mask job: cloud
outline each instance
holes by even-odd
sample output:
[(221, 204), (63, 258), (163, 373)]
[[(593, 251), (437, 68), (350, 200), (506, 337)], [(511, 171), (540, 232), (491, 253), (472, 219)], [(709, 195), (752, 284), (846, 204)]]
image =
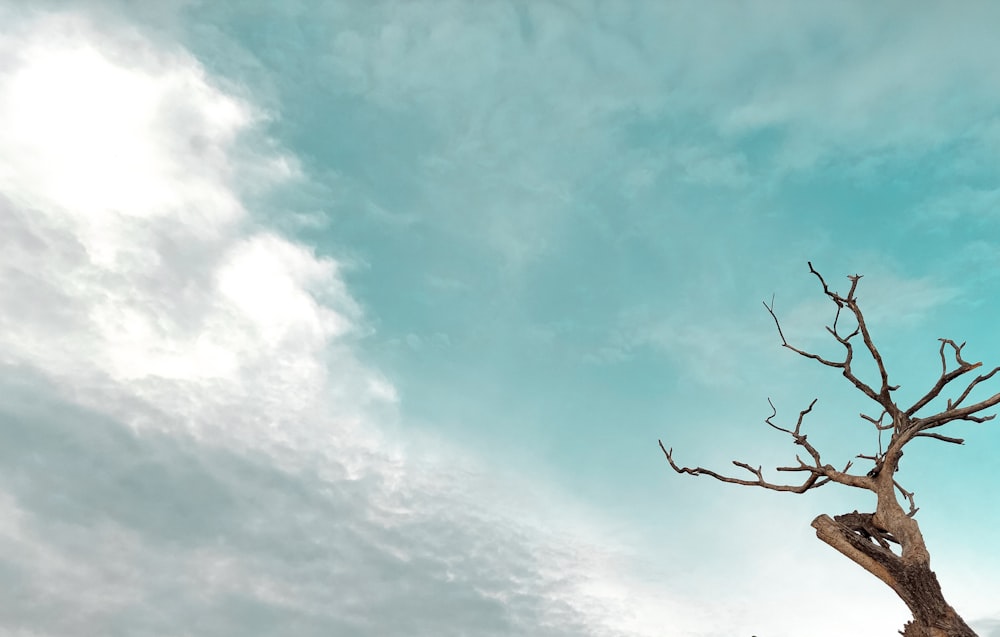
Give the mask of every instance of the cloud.
[[(435, 126), (466, 131), (464, 149), (487, 150), (496, 159), (502, 150), (519, 155), (544, 150), (544, 141), (578, 128), (585, 146), (598, 139), (582, 125), (629, 110), (644, 115), (664, 115), (680, 124), (691, 111), (699, 111), (726, 137), (776, 127), (785, 128), (788, 161), (792, 151), (820, 153), (800, 161), (815, 161), (833, 151), (865, 153), (886, 148), (933, 145), (948, 142), (956, 120), (989, 113), (995, 71), (981, 52), (994, 46), (987, 24), (994, 9), (985, 5), (961, 13), (929, 5), (902, 14), (893, 3), (874, 10), (858, 2), (816, 8), (776, 0), (766, 12), (755, 6), (732, 5), (709, 16), (694, 9), (696, 4), (578, 9), (549, 3), (468, 8), (465, 4), (397, 3), (362, 9), (336, 9), (340, 18), (349, 13), (356, 27), (338, 32), (329, 44), (335, 72), (349, 82), (349, 89), (389, 108), (403, 102), (426, 113)], [(541, 133), (537, 147), (516, 150), (515, 140)], [(930, 38), (940, 46), (926, 47)], [(497, 90), (482, 91), (487, 83)]]
[(103, 31), (78, 14), (31, 15), (4, 45), (0, 75), (0, 213), (0, 424), (5, 443), (0, 464), (0, 574), (18, 599), (0, 611), (4, 632), (39, 635), (283, 634), (400, 635), (649, 635), (654, 622), (693, 631), (692, 610), (667, 602), (655, 617), (636, 617), (630, 608), (630, 583), (616, 572), (617, 557), (568, 529), (549, 528), (528, 497), (505, 509), (494, 502), (492, 481), (455, 456), (434, 464), (411, 457), (405, 446), (382, 433), (398, 417), (393, 384), (356, 355), (355, 341), (366, 332), (364, 314), (343, 283), (339, 263), (261, 227), (244, 204), (243, 182), (266, 174), (276, 189), (300, 179), (293, 159), (252, 146), (254, 126), (263, 117), (250, 104), (221, 91), (184, 51), (163, 51), (132, 32)]
[[(54, 401), (43, 380), (5, 375), (3, 418), (3, 527), (0, 533), (5, 575), (20, 600), (0, 613), (5, 630), (24, 629), (39, 634), (234, 634), (455, 635), (470, 634), (608, 635), (621, 633), (602, 626), (608, 602), (597, 590), (588, 596), (602, 607), (596, 612), (585, 607), (593, 560), (581, 559), (572, 545), (559, 545), (529, 529), (503, 521), (456, 490), (452, 475), (419, 476), (404, 468), (403, 482), (397, 482), (378, 454), (368, 456), (365, 469), (351, 479), (335, 457), (291, 471), (277, 467), (269, 454), (243, 452), (205, 444), (176, 432), (136, 432), (99, 413)], [(244, 424), (245, 416), (236, 411), (232, 425)]]
[[(5, 308), (4, 356), (11, 363), (27, 362), (70, 384), (109, 382), (155, 404), (157, 387), (193, 383), (191, 400), (213, 383), (249, 395), (253, 383), (267, 383), (306, 396), (315, 394), (325, 372), (318, 359), (321, 350), (355, 330), (360, 312), (339, 279), (336, 262), (316, 258), (309, 249), (257, 228), (241, 202), (238, 184), (267, 172), (274, 186), (297, 178), (293, 163), (288, 157), (265, 155), (244, 156), (236, 138), (262, 114), (211, 86), (197, 62), (182, 53), (165, 53), (140, 42), (124, 41), (97, 33), (85, 20), (67, 16), (46, 16), (23, 41), (8, 44), (14, 65), (0, 79), (0, 108), (5, 124), (0, 133), (5, 150), (0, 181), (7, 234), (2, 302)], [(378, 381), (376, 375), (345, 354), (337, 384), (358, 385), (358, 403)], [(138, 63), (125, 65), (125, 46), (131, 46)]]

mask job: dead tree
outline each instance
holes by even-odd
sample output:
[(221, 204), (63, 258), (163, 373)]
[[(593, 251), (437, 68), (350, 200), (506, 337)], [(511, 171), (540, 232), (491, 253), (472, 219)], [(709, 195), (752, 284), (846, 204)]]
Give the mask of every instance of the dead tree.
[[(850, 288), (845, 296), (831, 290), (810, 262), (809, 271), (818, 278), (824, 294), (837, 306), (832, 325), (825, 328), (843, 349), (842, 360), (831, 360), (793, 346), (786, 339), (772, 304), (763, 303), (773, 319), (783, 346), (802, 356), (837, 370), (858, 390), (875, 402), (882, 413), (876, 417), (860, 413), (860, 417), (872, 425), (879, 440), (879, 452), (856, 457), (873, 463), (873, 468), (865, 473), (851, 472), (851, 461), (841, 470), (823, 462), (818, 451), (802, 432), (803, 421), (817, 401), (800, 412), (794, 426), (781, 426), (775, 422), (776, 410), (769, 399), (773, 413), (765, 419), (766, 424), (788, 435), (805, 453), (796, 456), (796, 465), (777, 467), (776, 471), (804, 474), (801, 484), (782, 484), (766, 480), (760, 468), (738, 460), (732, 463), (750, 474), (745, 477), (730, 477), (702, 467), (682, 467), (675, 463), (671, 450), (659, 443), (671, 467), (680, 474), (707, 475), (720, 481), (800, 494), (832, 482), (873, 492), (878, 500), (874, 513), (854, 512), (836, 516), (820, 515), (811, 522), (817, 537), (887, 584), (904, 601), (914, 617), (899, 633), (907, 637), (975, 637), (975, 633), (946, 601), (930, 564), (930, 556), (917, 521), (914, 495), (895, 479), (905, 445), (918, 438), (930, 438), (944, 443), (963, 444), (963, 439), (939, 433), (939, 428), (956, 421), (985, 422), (996, 415), (979, 415), (1000, 402), (1000, 392), (970, 405), (965, 402), (976, 387), (999, 372), (999, 366), (953, 388), (953, 382), (982, 366), (962, 359), (963, 344), (940, 338), (941, 375), (925, 394), (909, 407), (899, 407), (892, 395), (899, 387), (891, 384), (882, 356), (873, 340), (855, 295), (861, 275), (849, 276)], [(871, 357), (877, 369), (878, 380), (872, 384), (861, 379), (852, 368), (856, 351)], [(920, 413), (947, 390), (952, 395), (935, 414)], [(848, 329), (838, 325), (845, 313), (850, 320)], [(882, 449), (882, 435), (891, 432), (887, 445)]]

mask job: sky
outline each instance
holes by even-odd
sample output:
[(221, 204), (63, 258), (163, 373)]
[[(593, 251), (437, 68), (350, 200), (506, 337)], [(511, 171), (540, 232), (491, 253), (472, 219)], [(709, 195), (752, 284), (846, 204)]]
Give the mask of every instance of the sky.
[[(785, 637), (895, 634), (909, 615), (892, 591), (814, 537), (813, 517), (873, 508), (869, 495), (833, 485), (805, 495), (774, 493), (674, 474), (656, 444), (661, 437), (680, 463), (725, 469), (733, 458), (769, 468), (794, 462), (794, 444), (764, 424), (773, 400), (782, 423), (819, 398), (804, 428), (832, 465), (875, 450), (879, 441), (857, 414), (872, 408), (835, 373), (784, 350), (762, 301), (772, 302), (790, 341), (816, 352), (837, 354), (824, 328), (834, 318), (807, 261), (842, 293), (860, 272), (859, 298), (902, 400), (919, 398), (939, 375), (938, 337), (966, 341), (965, 359), (1000, 365), (1000, 156), (1000, 46), (996, 3), (458, 1), (0, 0), (0, 583), (0, 632), (14, 636), (292, 636)], [(908, 449), (898, 477), (916, 495), (921, 525), (947, 599), (985, 637), (1000, 637), (1000, 549), (996, 548), (999, 424), (950, 425), (964, 447), (920, 440)]]

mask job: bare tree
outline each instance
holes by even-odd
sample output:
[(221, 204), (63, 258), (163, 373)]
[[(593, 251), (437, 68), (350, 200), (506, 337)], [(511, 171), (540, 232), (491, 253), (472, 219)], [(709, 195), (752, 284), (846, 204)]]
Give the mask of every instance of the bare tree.
[[(963, 444), (964, 440), (937, 432), (939, 428), (955, 421), (985, 422), (996, 415), (979, 415), (1000, 402), (1000, 392), (973, 404), (964, 404), (975, 388), (998, 373), (1000, 366), (955, 386), (951, 383), (981, 367), (982, 363), (969, 363), (961, 357), (964, 345), (940, 338), (941, 375), (925, 394), (909, 407), (899, 407), (892, 395), (899, 387), (891, 383), (882, 357), (873, 340), (855, 295), (861, 275), (849, 276), (850, 289), (845, 296), (831, 290), (810, 262), (809, 271), (818, 278), (824, 293), (837, 307), (832, 325), (825, 328), (843, 349), (842, 360), (831, 360), (793, 346), (786, 339), (772, 305), (763, 304), (773, 318), (783, 346), (804, 357), (839, 371), (854, 387), (878, 405), (880, 416), (859, 415), (872, 426), (879, 441), (878, 453), (856, 456), (875, 465), (866, 473), (851, 472), (851, 461), (841, 470), (823, 462), (818, 451), (802, 432), (803, 421), (816, 403), (815, 399), (799, 415), (793, 427), (775, 424), (776, 411), (771, 401), (772, 414), (765, 419), (766, 424), (789, 435), (808, 457), (805, 461), (797, 454), (795, 465), (778, 467), (776, 471), (804, 474), (800, 484), (773, 483), (764, 477), (760, 468), (738, 460), (732, 463), (749, 474), (745, 477), (730, 477), (702, 467), (682, 467), (674, 462), (672, 450), (659, 443), (671, 467), (680, 474), (708, 475), (720, 481), (800, 494), (832, 482), (873, 492), (878, 500), (874, 513), (853, 512), (834, 516), (820, 515), (811, 522), (817, 537), (887, 584), (906, 603), (914, 618), (899, 632), (906, 637), (975, 637), (975, 633), (946, 601), (930, 564), (930, 556), (915, 516), (917, 510), (913, 495), (895, 479), (904, 446), (918, 438), (930, 438), (944, 443)], [(874, 384), (863, 381), (853, 370), (856, 349), (872, 358), (880, 377)], [(951, 395), (937, 414), (919, 414), (947, 389)], [(845, 312), (854, 326), (845, 328), (838, 325)], [(883, 432), (892, 432), (883, 451)]]

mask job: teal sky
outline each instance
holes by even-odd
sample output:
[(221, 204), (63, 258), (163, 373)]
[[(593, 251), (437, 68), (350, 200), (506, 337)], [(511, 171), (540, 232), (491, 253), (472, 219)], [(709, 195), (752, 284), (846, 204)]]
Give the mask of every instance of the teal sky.
[[(812, 517), (873, 507), (867, 495), (831, 487), (803, 496), (761, 492), (673, 474), (656, 445), (662, 437), (682, 463), (723, 468), (734, 458), (768, 467), (794, 461), (794, 446), (764, 424), (770, 397), (785, 420), (819, 397), (806, 429), (833, 465), (878, 445), (858, 413), (870, 409), (837, 374), (784, 351), (761, 301), (773, 298), (789, 339), (816, 352), (837, 353), (823, 327), (833, 319), (807, 261), (843, 292), (850, 274), (863, 273), (858, 295), (904, 400), (922, 395), (939, 374), (938, 337), (966, 341), (965, 358), (1000, 364), (1000, 93), (1000, 4), (458, 0), (368, 1), (0, 2), (0, 294), (0, 578), (17, 599), (0, 610), (0, 632), (17, 635), (674, 636), (884, 635), (901, 627), (907, 610), (884, 586), (813, 537)], [(907, 450), (900, 478), (917, 496), (920, 520), (948, 600), (985, 636), (1000, 636), (1000, 553), (995, 549), (998, 425), (952, 426), (965, 447), (922, 442)]]

